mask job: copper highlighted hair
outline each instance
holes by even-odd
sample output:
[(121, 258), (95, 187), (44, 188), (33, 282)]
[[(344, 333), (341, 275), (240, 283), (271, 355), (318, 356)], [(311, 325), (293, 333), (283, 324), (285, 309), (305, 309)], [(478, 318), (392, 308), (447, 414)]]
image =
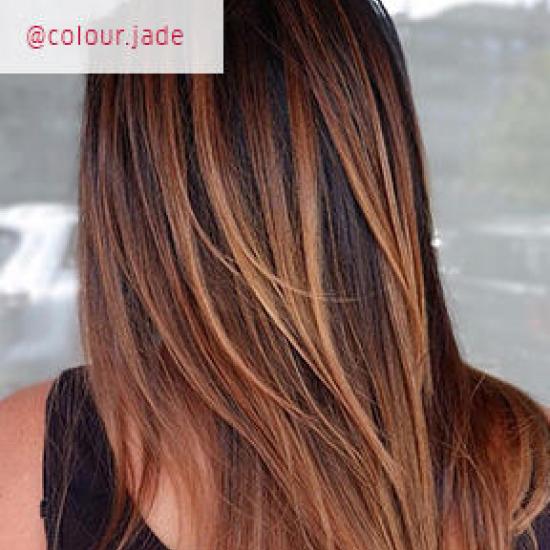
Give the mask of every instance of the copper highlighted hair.
[(225, 75), (97, 75), (88, 78), (83, 134), (80, 193), (81, 314), (91, 389), (114, 450), (116, 489), (111, 522), (102, 547), (113, 537), (130, 493), (136, 505), (119, 547), (130, 539), (138, 523), (138, 509), (146, 514), (167, 475), (180, 503), (181, 545), (186, 550), (352, 550), (509, 549), (548, 502), (550, 490), (550, 429), (539, 407), (519, 391), (471, 368), (460, 357), (445, 304), (434, 252), (422, 146), (403, 55), (393, 24), (381, 4), (373, 0), (226, 0)]

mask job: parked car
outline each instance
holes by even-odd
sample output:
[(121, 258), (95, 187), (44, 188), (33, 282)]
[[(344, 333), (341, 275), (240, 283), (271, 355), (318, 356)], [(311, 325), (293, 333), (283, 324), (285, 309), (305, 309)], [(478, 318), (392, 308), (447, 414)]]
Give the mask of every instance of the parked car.
[(48, 376), (80, 360), (76, 299), (78, 286), (74, 260), (74, 250), (77, 216), (74, 206), (58, 204), (24, 204), (0, 208), (0, 397), (25, 384)]

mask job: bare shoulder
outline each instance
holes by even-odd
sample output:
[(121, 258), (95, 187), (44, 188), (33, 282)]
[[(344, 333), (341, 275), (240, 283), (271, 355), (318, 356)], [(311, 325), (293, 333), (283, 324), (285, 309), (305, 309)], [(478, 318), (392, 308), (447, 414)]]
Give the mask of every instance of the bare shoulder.
[(22, 390), (0, 402), (0, 518), (0, 548), (9, 548), (13, 550), (43, 550), (46, 546), (43, 525), (39, 513), (39, 505), (42, 495), (42, 459), (45, 423), (45, 411), (46, 401), (52, 382), (45, 382)]

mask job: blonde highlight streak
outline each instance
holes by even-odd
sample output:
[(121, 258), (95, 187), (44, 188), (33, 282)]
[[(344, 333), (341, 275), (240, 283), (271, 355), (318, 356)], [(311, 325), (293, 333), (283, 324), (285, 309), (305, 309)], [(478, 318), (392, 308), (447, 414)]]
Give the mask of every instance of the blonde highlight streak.
[[(350, 64), (350, 72), (346, 75), (340, 74), (341, 81), (345, 83), (344, 88), (350, 80), (355, 77), (354, 73), (358, 72), (360, 85), (367, 103), (362, 107), (363, 95), (359, 94), (350, 99), (349, 103), (359, 102), (361, 113), (368, 114), (363, 120), (369, 120), (374, 127), (372, 135), (379, 150), (378, 155), (374, 157), (381, 166), (383, 182), (390, 210), (390, 228), (384, 232), (375, 231), (380, 245), (386, 256), (399, 282), (413, 313), (421, 326), (424, 334), (426, 326), (418, 307), (423, 308), (414, 292), (417, 285), (422, 279), (417, 277), (418, 273), (407, 271), (407, 266), (413, 266), (411, 247), (406, 245), (409, 241), (405, 237), (406, 225), (404, 229), (400, 214), (397, 209), (394, 183), (390, 168), (378, 110), (375, 101), (371, 81), (364, 68), (364, 63), (358, 53), (357, 41), (351, 31), (347, 17), (342, 11), (339, 1), (335, 0), (335, 4), (342, 17), (342, 23), (348, 34), (351, 55), (356, 63)], [(353, 118), (349, 118), (348, 129), (351, 138), (355, 141), (350, 150), (358, 150), (358, 145), (371, 137), (363, 130), (363, 126), (354, 124)], [(370, 224), (374, 224), (372, 213), (365, 209), (365, 215)], [(362, 178), (364, 186), (367, 181), (376, 179), (368, 176)], [(318, 35), (319, 47), (325, 42), (322, 36)], [(362, 197), (361, 188), (359, 184), (354, 187)], [(399, 112), (399, 105), (394, 105), (392, 111)], [(399, 251), (390, 256), (388, 251), (393, 249)], [(356, 162), (360, 168), (363, 163), (359, 158)], [(350, 177), (352, 183), (358, 179)], [(355, 137), (351, 128), (357, 131)], [(366, 204), (363, 197), (360, 204)], [(365, 174), (365, 169), (358, 169)], [(392, 232), (395, 238), (390, 238)]]
[[(322, 261), (319, 250), (320, 229), (319, 224), (319, 194), (317, 186), (318, 177), (316, 171), (317, 159), (318, 154), (309, 136), (313, 135), (312, 118), (308, 99), (304, 90), (300, 88), (292, 73), (287, 71), (286, 81), (289, 98), (290, 125), (293, 142), (293, 159), (307, 159), (307, 162), (295, 163), (296, 183), (298, 187), (302, 233), (303, 251), (309, 285), (313, 295), (324, 295), (321, 269)], [(334, 347), (332, 334), (329, 326), (328, 315), (323, 300), (312, 300), (312, 305), (317, 327), (328, 361), (334, 365), (338, 364), (339, 359)], [(356, 401), (351, 389), (342, 376), (339, 382), (342, 386), (342, 398), (352, 402)], [(327, 548), (332, 548), (334, 536), (329, 526), (324, 529), (328, 533)], [(376, 437), (373, 430), (369, 427), (368, 436), (372, 441)], [(323, 524), (328, 525), (328, 518), (323, 515)]]
[[(361, 150), (362, 136), (356, 133), (356, 126), (350, 111), (345, 110), (337, 113), (332, 110), (331, 102), (325, 90), (325, 82), (321, 75), (317, 73), (315, 65), (308, 66), (309, 58), (306, 58), (306, 69), (312, 81), (318, 85), (313, 86), (313, 90), (330, 132), (333, 136), (334, 142), (359, 203), (372, 230), (376, 236), (380, 246), (400, 285), (412, 312), (417, 312), (419, 307), (417, 297), (411, 294), (411, 277), (406, 274), (402, 265), (409, 265), (398, 252), (401, 241), (392, 239), (393, 225), (384, 221), (384, 210), (378, 198), (378, 193), (374, 191), (368, 191), (368, 183), (376, 180), (373, 174), (373, 167), (368, 165), (367, 157), (355, 156), (352, 152)], [(342, 83), (342, 88), (337, 88), (331, 91), (337, 98), (346, 88), (349, 75), (344, 76), (337, 64), (334, 68), (334, 73)], [(316, 34), (318, 51), (330, 58), (331, 53), (327, 49), (326, 40), (322, 35)], [(352, 103), (343, 95), (338, 102), (341, 109)], [(368, 95), (372, 96), (369, 80), (362, 83)], [(377, 117), (377, 109), (369, 109), (369, 116)], [(306, 14), (312, 19), (314, 15), (311, 10)], [(345, 127), (348, 135), (340, 130)], [(300, 36), (299, 31), (295, 30), (298, 38)], [(304, 9), (308, 8), (308, 4), (304, 4)], [(312, 31), (316, 32), (315, 25)]]
[[(294, 278), (303, 279), (303, 270), (309, 271), (313, 264), (308, 261), (309, 253), (305, 255), (305, 268), (296, 259), (294, 237), (287, 229), (292, 226), (285, 198), (282, 191), (277, 195), (272, 191), (268, 194), (271, 179), (281, 181), (283, 177), (280, 167), (281, 161), (276, 160), (270, 165), (263, 164), (265, 159), (277, 159), (277, 153), (272, 137), (272, 123), (267, 104), (267, 90), (258, 81), (257, 88), (242, 96), (252, 98), (251, 105), (243, 107), (247, 129), (256, 129), (259, 120), (263, 118), (261, 134), (256, 131), (247, 134), (249, 147), (251, 151), (253, 173), (258, 184), (262, 202), (264, 219), (266, 219), (271, 250), (275, 253), (275, 267), (283, 279), (292, 282)], [(322, 368), (325, 362), (321, 357), (319, 347), (311, 336), (313, 327), (317, 326), (317, 330), (327, 325), (313, 323), (310, 313), (309, 305), (311, 301), (319, 314), (320, 301), (315, 299), (306, 301), (298, 300), (294, 292), (285, 293), (284, 299), (289, 315), (293, 320), (300, 336), (310, 353), (316, 369)], [(343, 379), (333, 378), (333, 372), (323, 370), (322, 379), (327, 380), (332, 390), (339, 393)], [(304, 192), (311, 193), (309, 197), (311, 207), (307, 215), (310, 220), (317, 216), (315, 206), (315, 190), (311, 188)], [(323, 296), (322, 286), (318, 283), (308, 287), (309, 293), (315, 296)], [(299, 186), (307, 180), (312, 184), (317, 180), (314, 172), (296, 181)], [(321, 345), (331, 340), (326, 332), (318, 334)], [(317, 247), (317, 239), (314, 233), (315, 242), (304, 243), (304, 250), (309, 243), (312, 247)], [(311, 158), (309, 150), (303, 158), (315, 163), (315, 157)], [(304, 194), (298, 199), (303, 205)], [(315, 248), (307, 251), (314, 255)], [(333, 363), (336, 355), (331, 351)], [(303, 221), (304, 208), (301, 212)]]
[[(221, 173), (218, 173), (212, 168), (219, 165), (212, 148), (210, 148), (210, 142), (200, 141), (204, 146), (203, 152), (204, 158), (202, 156), (205, 176), (213, 180), (216, 179), (218, 183), (213, 183), (211, 190), (211, 196), (214, 208), (219, 212), (220, 219), (223, 220), (224, 226), (228, 240), (242, 273), (248, 282), (258, 289), (257, 296), (262, 298), (264, 305), (269, 305), (270, 301), (265, 299), (265, 292), (262, 292), (258, 286), (258, 280), (254, 269), (255, 265), (249, 266), (248, 260), (250, 256), (245, 251), (247, 247), (244, 243), (240, 232), (234, 219), (234, 213), (229, 211), (227, 207), (229, 203), (224, 195), (222, 182), (223, 180)], [(198, 114), (207, 112), (208, 107), (206, 107), (200, 112), (197, 105), (197, 121), (198, 127), (203, 129), (204, 133), (207, 134), (215, 123), (211, 118), (209, 125), (203, 125), (205, 119), (200, 117)], [(207, 97), (203, 88), (201, 95), (197, 91), (197, 97)], [(271, 305), (267, 309), (272, 313), (277, 310), (276, 308)], [(308, 352), (304, 351), (302, 353), (305, 358), (309, 357)], [(310, 345), (310, 352), (314, 350), (314, 346)], [(285, 329), (285, 332), (290, 335), (289, 329)], [(331, 384), (328, 379), (324, 383)]]
[[(308, 279), (313, 295), (322, 295), (326, 292), (323, 287), (321, 268), (323, 259), (320, 255), (319, 199), (317, 185), (318, 177), (316, 167), (318, 163), (318, 152), (310, 137), (313, 133), (312, 113), (308, 105), (308, 99), (303, 88), (300, 90), (296, 74), (287, 71), (287, 80), (290, 108), (291, 130), (294, 141), (294, 159), (308, 159), (295, 164), (296, 182), (299, 189), (303, 239), (303, 249)], [(341, 362), (335, 346), (325, 301), (312, 300), (312, 305), (320, 337), (328, 364), (337, 365)], [(365, 421), (363, 410), (343, 372), (338, 371), (335, 375), (342, 392), (340, 396), (359, 422)], [(376, 439), (373, 428), (368, 428), (368, 435), (371, 442)]]
[[(359, 49), (359, 45), (351, 27), (347, 16), (343, 10), (339, 1), (335, 0), (335, 5), (340, 15), (343, 27), (350, 45), (350, 57), (349, 64), (351, 73), (353, 68), (357, 73), (357, 79), (364, 93), (352, 99), (357, 102), (361, 114), (369, 113), (368, 119), (372, 127), (372, 135), (378, 151), (376, 158), (380, 166), (382, 179), (389, 208), (389, 216), (396, 243), (405, 268), (412, 266), (413, 256), (409, 240), (410, 236), (407, 226), (403, 226), (403, 222), (398, 208), (394, 178), (392, 174), (380, 116), (373, 90), (371, 80), (367, 72)], [(417, 278), (409, 271), (407, 275), (407, 281), (411, 291), (416, 281), (422, 280)], [(363, 127), (359, 125), (359, 132), (364, 139), (370, 137)], [(399, 104), (394, 104), (388, 112), (399, 112)], [(388, 81), (392, 78), (386, 72), (384, 80)]]
[[(305, 196), (308, 199), (307, 204), (311, 201), (311, 196), (315, 196), (313, 189), (307, 187), (307, 182), (311, 182), (315, 181), (314, 175), (306, 172), (304, 166), (308, 163), (301, 163), (300, 165), (304, 171), (303, 177), (298, 177), (298, 181), (302, 183), (306, 189)], [(304, 119), (296, 120), (294, 126), (298, 128), (302, 129), (301, 141), (297, 140), (300, 143), (306, 142), (308, 129), (311, 130), (311, 128)], [(296, 151), (296, 157), (301, 159), (306, 158), (316, 158), (312, 151)], [(319, 308), (317, 314), (321, 326), (327, 326), (326, 317), (326, 313)], [(317, 244), (313, 238), (312, 241), (304, 245), (305, 250), (308, 250), (312, 256)], [(300, 103), (303, 109), (295, 110), (296, 115), (308, 112), (304, 107), (304, 99), (302, 96)], [(353, 391), (348, 387), (345, 395), (353, 402), (355, 401)], [(325, 332), (323, 342), (330, 342), (332, 338), (330, 332)], [(337, 364), (338, 360), (337, 356), (334, 352), (329, 356), (332, 363)], [(311, 280), (316, 281), (312, 284), (320, 284), (317, 270), (317, 277), (315, 273), (311, 276)], [(314, 224), (309, 228), (310, 234), (310, 238), (316, 234), (316, 229)], [(394, 475), (394, 486), (398, 488), (401, 484)], [(289, 84), (289, 95), (292, 100), (292, 89)], [(373, 437), (371, 428), (369, 431), (369, 437)], [(314, 209), (309, 208), (309, 214)], [(411, 520), (408, 525), (412, 525), (413, 521)], [(363, 428), (365, 428), (364, 420), (363, 422)], [(298, 99), (295, 103), (298, 104)], [(367, 426), (369, 421), (367, 419)]]
[[(319, 370), (319, 366), (323, 365), (323, 361), (316, 351), (316, 346), (311, 343), (312, 341), (306, 332), (299, 333), (307, 338), (306, 343), (310, 342), (306, 351), (295, 337), (285, 328), (285, 334), (294, 344), (296, 348), (327, 387), (331, 388), (336, 395), (340, 394), (340, 387), (332, 378), (329, 372), (325, 370)], [(258, 285), (258, 281), (253, 270), (248, 276), (246, 269), (246, 256), (239, 257), (239, 252), (242, 248), (242, 242), (238, 236), (239, 234), (233, 224), (233, 229), (236, 233), (235, 237), (237, 241), (233, 252), (237, 261), (241, 268), (241, 272), (254, 289)], [(207, 162), (205, 158), (204, 163), (205, 170), (204, 177), (217, 178), (221, 181), (221, 172), (218, 177), (215, 168), (220, 165), (212, 155)], [(262, 302), (267, 311), (272, 314), (276, 310), (260, 291), (256, 295)], [(379, 441), (373, 439), (372, 443), (374, 452), (379, 456), (385, 456), (386, 452)], [(220, 207), (220, 217), (223, 217), (223, 207), (224, 201), (218, 198), (212, 193), (213, 200), (215, 201), (215, 207)], [(383, 462), (390, 476), (395, 478), (397, 474), (391, 466), (391, 461), (385, 460)], [(201, 127), (206, 135), (215, 123), (210, 119), (211, 124)], [(200, 94), (197, 92), (197, 98), (207, 98), (208, 95), (203, 88)], [(197, 126), (203, 121), (199, 115), (198, 105), (197, 108)], [(294, 319), (297, 327), (300, 328), (300, 322), (301, 316)], [(213, 183), (213, 187), (220, 190), (221, 184)], [(207, 144), (204, 143), (205, 147), (204, 152), (213, 151), (207, 148)], [(290, 303), (293, 303), (293, 293), (290, 293)], [(341, 435), (336, 432), (333, 433), (341, 440)], [(280, 317), (271, 315), (273, 319), (276, 320)], [(229, 239), (230, 230), (226, 234)], [(228, 215), (232, 218), (232, 213)]]
[[(405, 341), (401, 343), (403, 361), (407, 362), (407, 357), (415, 357), (417, 364), (411, 365), (411, 372), (415, 373), (420, 365), (422, 385), (429, 372), (426, 363), (422, 359), (427, 352), (427, 332), (428, 326), (425, 314), (423, 276), (418, 239), (418, 229), (415, 218), (411, 214), (414, 210), (412, 194), (412, 181), (410, 175), (410, 166), (396, 174), (405, 189), (405, 221), (398, 210), (394, 179), (389, 164), (389, 158), (380, 120), (369, 78), (361, 61), (358, 45), (350, 26), (346, 15), (342, 10), (339, 0), (335, 1), (348, 36), (354, 66), (358, 73), (368, 102), (363, 111), (370, 114), (382, 169), (382, 177), (389, 206), (390, 216), (404, 266), (410, 266), (407, 279), (409, 292), (406, 303), (416, 306), (412, 308), (413, 318), (412, 326), (413, 342), (413, 349), (409, 349), (409, 344)], [(416, 415), (414, 422), (417, 450), (419, 457), (419, 473), (431, 470), (431, 458), (428, 450), (421, 442), (426, 440), (428, 435), (426, 423), (421, 413), (423, 403), (419, 400), (411, 406)], [(433, 510), (433, 486), (431, 477), (420, 476), (419, 485), (424, 488), (426, 502)], [(387, 112), (400, 113), (399, 105), (393, 93), (393, 84), (386, 87), (389, 90)], [(390, 115), (390, 124), (397, 127), (398, 141), (400, 147), (406, 147), (402, 132), (402, 124), (395, 124)], [(408, 325), (408, 319), (401, 319), (396, 322), (396, 334), (403, 334), (401, 327)], [(411, 388), (411, 398), (415, 400), (420, 397), (419, 387), (414, 382)], [(393, 82), (386, 71), (386, 82)], [(397, 304), (393, 310), (399, 312), (401, 307)], [(430, 531), (434, 529), (435, 519)]]
[[(405, 288), (405, 296), (413, 311), (418, 315), (418, 311), (416, 308), (418, 304), (417, 296), (411, 293), (411, 286), (412, 284), (410, 272), (408, 277), (411, 282), (405, 286), (400, 268), (396, 268), (395, 263), (393, 264), (394, 273), (398, 275), (398, 280), (401, 281), (401, 286)], [(430, 463), (429, 455), (427, 451), (423, 451), (423, 447), (418, 445), (418, 441), (423, 439), (421, 435), (417, 441), (417, 449), (420, 454), (419, 461), (420, 459), (419, 472), (423, 472)], [(386, 185), (386, 190), (390, 192), (390, 205), (396, 207), (391, 176), (388, 172), (388, 167), (386, 163), (385, 179)], [(408, 343), (404, 340), (401, 347), (403, 356), (407, 362), (409, 357), (413, 354)], [(426, 501), (428, 503), (433, 500), (430, 496), (432, 492), (430, 479), (424, 479), (426, 490), (425, 489)], [(418, 429), (426, 431), (425, 422), (419, 413), (415, 419), (415, 423)], [(400, 226), (400, 219), (394, 207), (393, 212), (393, 225), (394, 229)], [(415, 385), (413, 384), (410, 389), (409, 395), (414, 399), (417, 394)], [(402, 246), (403, 237), (398, 237), (398, 246), (402, 252), (408, 250)], [(403, 321), (397, 323), (396, 334), (403, 334), (399, 327), (403, 326)], [(422, 338), (421, 342), (425, 341), (424, 335), (426, 327), (421, 325), (420, 332)], [(380, 128), (378, 126), (377, 130), (379, 146), (382, 141)], [(407, 260), (407, 253), (403, 259), (404, 265), (409, 265), (413, 262)], [(383, 148), (381, 156), (387, 164), (387, 156)], [(379, 237), (379, 243), (382, 249), (388, 248)], [(413, 410), (417, 411), (421, 408), (418, 403), (413, 406)], [(394, 311), (400, 311), (400, 307), (398, 303), (394, 307)], [(366, 211), (366, 216), (372, 226), (371, 220), (372, 216), (369, 217), (368, 211)], [(416, 372), (416, 368), (412, 364), (411, 372)], [(328, 122), (329, 129), (334, 127)], [(371, 109), (370, 112), (376, 113), (376, 110)], [(409, 322), (405, 319), (406, 324)], [(413, 331), (415, 325), (413, 323)], [(418, 358), (418, 351), (416, 355)]]

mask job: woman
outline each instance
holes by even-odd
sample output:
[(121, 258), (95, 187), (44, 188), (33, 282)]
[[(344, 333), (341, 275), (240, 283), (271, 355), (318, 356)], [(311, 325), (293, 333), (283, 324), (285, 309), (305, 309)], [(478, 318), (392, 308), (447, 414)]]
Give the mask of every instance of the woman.
[[(80, 262), (82, 331), (89, 366), (66, 371), (54, 382), (26, 390), (2, 404), (1, 510), (1, 548), (99, 549), (408, 550), (550, 548), (548, 505), (550, 497), (550, 426), (541, 408), (520, 391), (472, 368), (461, 359), (444, 302), (434, 251), (422, 147), (405, 65), (395, 29), (381, 4), (373, 0), (253, 0), (226, 2), (226, 73), (222, 76), (89, 76), (87, 86), (81, 157), (79, 258)], [(46, 539), (38, 512), (40, 499)]]

